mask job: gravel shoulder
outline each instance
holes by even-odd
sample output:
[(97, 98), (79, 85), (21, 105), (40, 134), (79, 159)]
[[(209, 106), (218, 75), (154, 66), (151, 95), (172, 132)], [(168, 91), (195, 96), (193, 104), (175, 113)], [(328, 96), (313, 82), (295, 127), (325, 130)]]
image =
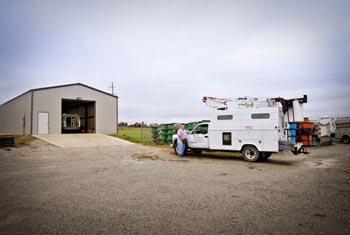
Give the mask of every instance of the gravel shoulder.
[(350, 145), (336, 143), (331, 146), (310, 149), (308, 154), (294, 156), (288, 153), (274, 154), (268, 161), (259, 163), (249, 163), (236, 156), (229, 157), (211, 153), (207, 153), (179, 158), (173, 154), (163, 150), (139, 145), (62, 149), (39, 140), (35, 140), (28, 145), (0, 151), (0, 234), (201, 234), (259, 234), (263, 233), (274, 234), (350, 234)]

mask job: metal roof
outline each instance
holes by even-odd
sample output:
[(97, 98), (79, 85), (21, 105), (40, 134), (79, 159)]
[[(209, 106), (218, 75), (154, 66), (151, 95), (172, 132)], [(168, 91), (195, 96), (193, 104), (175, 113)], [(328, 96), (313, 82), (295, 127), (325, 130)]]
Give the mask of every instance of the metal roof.
[(10, 101), (14, 100), (23, 95), (30, 92), (43, 90), (59, 88), (67, 87), (72, 86), (82, 86), (96, 91), (113, 97), (118, 98), (118, 96), (113, 95), (104, 91), (91, 87), (82, 83), (74, 83), (70, 84), (60, 85), (54, 86), (39, 88), (37, 88), (29, 90), (17, 96), (2, 104), (0, 105), (3, 105), (10, 102)]

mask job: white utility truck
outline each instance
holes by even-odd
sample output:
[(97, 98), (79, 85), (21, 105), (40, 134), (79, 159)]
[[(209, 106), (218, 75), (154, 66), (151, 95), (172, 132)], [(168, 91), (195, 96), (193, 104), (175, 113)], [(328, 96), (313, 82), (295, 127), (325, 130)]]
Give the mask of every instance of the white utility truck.
[(335, 132), (335, 139), (338, 139), (345, 144), (349, 144), (350, 142), (350, 119), (348, 118), (340, 118), (342, 119), (337, 119), (335, 122), (336, 127)]
[(65, 112), (62, 116), (62, 131), (63, 133), (80, 132), (84, 132), (84, 131), (81, 126), (81, 122), (80, 117), (78, 114), (65, 114)]
[[(268, 98), (264, 99), (252, 98), (247, 97), (234, 99), (225, 99), (210, 97), (203, 97), (203, 102), (215, 109), (215, 115), (207, 122), (198, 124), (188, 135), (186, 147), (194, 152), (200, 152), (204, 150), (241, 152), (244, 160), (252, 162), (269, 158), (273, 153), (285, 150), (290, 150), (296, 154), (302, 151), (302, 145), (295, 142), (290, 141), (289, 123), (304, 122), (303, 109), (303, 103), (307, 103), (307, 97), (305, 94), (303, 98), (290, 99), (276, 98)], [(172, 139), (172, 146), (177, 154), (177, 135), (175, 134)], [(209, 105), (214, 102), (216, 105)]]

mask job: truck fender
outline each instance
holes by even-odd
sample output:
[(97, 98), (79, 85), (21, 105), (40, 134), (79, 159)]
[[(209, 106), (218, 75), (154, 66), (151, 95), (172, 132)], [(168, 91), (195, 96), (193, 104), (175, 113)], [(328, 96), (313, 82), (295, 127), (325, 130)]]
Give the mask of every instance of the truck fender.
[(263, 151), (260, 149), (259, 148), (259, 147), (252, 143), (248, 144), (246, 143), (242, 145), (240, 151), (241, 153), (246, 146), (251, 146), (255, 147), (258, 151), (259, 152)]

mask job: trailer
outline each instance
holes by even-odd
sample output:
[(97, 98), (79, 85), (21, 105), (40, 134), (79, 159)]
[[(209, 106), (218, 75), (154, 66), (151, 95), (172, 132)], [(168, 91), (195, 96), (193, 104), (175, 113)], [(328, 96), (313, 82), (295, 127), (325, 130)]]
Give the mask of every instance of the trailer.
[[(187, 148), (192, 151), (199, 152), (203, 150), (224, 151), (241, 152), (244, 160), (252, 162), (269, 158), (274, 153), (282, 151), (289, 150), (296, 154), (304, 151), (301, 143), (296, 143), (296, 138), (292, 139), (290, 124), (304, 121), (303, 110), (303, 104), (307, 102), (306, 94), (304, 97), (295, 99), (271, 98), (262, 99), (245, 97), (234, 99), (226, 99), (210, 97), (203, 97), (202, 101), (210, 107), (215, 109), (215, 114), (210, 118), (208, 123), (200, 123), (188, 134), (187, 141)], [(175, 153), (177, 153), (177, 135), (173, 135), (172, 143)]]
[(343, 119), (339, 119), (335, 120), (336, 129), (335, 130), (335, 134), (334, 138), (337, 140), (341, 140), (340, 141), (345, 144), (349, 144), (350, 142), (350, 118), (341, 118)]

